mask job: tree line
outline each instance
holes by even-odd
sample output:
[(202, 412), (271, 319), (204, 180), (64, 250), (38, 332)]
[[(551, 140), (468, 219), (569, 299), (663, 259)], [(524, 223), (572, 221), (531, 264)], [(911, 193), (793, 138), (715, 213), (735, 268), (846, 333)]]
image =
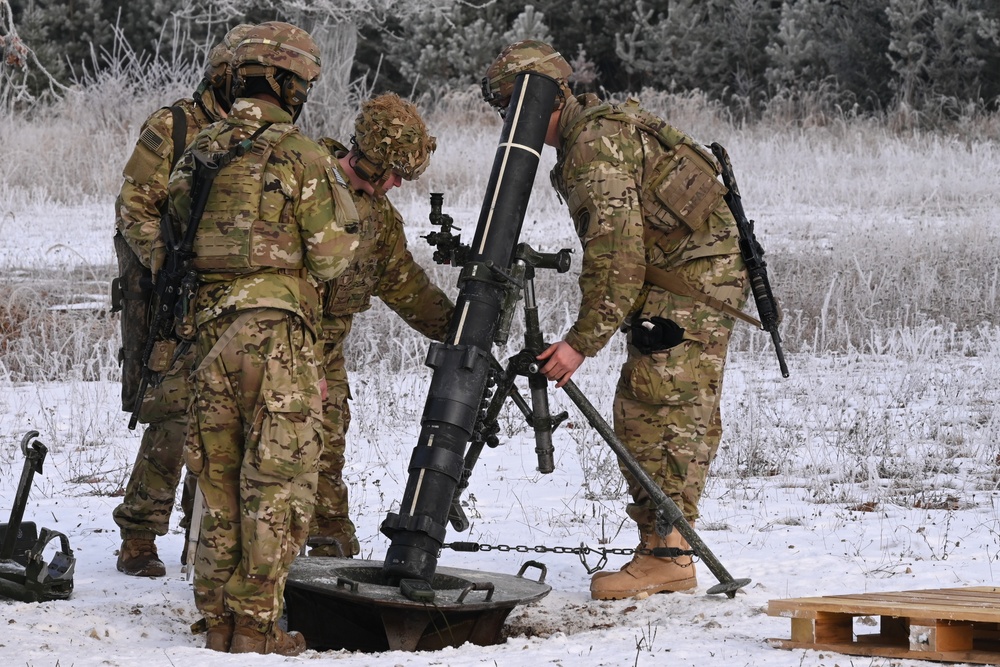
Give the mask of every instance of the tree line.
[[(503, 0), (164, 0), (5, 0), (20, 39), (56, 81), (69, 86), (84, 72), (114, 66), (115, 39), (125, 40), (138, 55), (200, 63), (210, 45), (235, 23), (276, 19), (293, 21), (307, 29), (320, 25), (349, 26), (358, 35), (350, 76), (371, 91), (391, 90), (414, 97), (477, 84), (488, 65), (506, 42), (533, 37), (551, 42), (573, 65), (575, 90), (620, 94), (647, 87), (674, 92), (698, 91), (732, 110), (740, 118), (754, 119), (775, 103), (860, 114), (878, 114), (905, 109), (937, 120), (996, 110), (1000, 100), (1000, 2), (992, 0), (534, 0), (529, 3)], [(43, 88), (39, 73), (27, 70), (19, 84)]]

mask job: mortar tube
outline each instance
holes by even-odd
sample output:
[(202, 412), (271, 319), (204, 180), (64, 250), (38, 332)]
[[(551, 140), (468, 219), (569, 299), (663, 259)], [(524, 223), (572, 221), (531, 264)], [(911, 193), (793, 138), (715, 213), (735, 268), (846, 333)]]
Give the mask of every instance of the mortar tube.
[(490, 369), (493, 338), (505, 302), (505, 276), (509, 273), (559, 87), (553, 79), (527, 71), (517, 75), (467, 264), (463, 270), (456, 306), (445, 342), (431, 344), (426, 364), (434, 370), (421, 422), (422, 430), (410, 461), (408, 479), (398, 513), (389, 512), (380, 529), (391, 540), (383, 566), (383, 575), (390, 585), (405, 579), (420, 579), (431, 583), (445, 536), (452, 498), (464, 470), (464, 451), (482, 412)]

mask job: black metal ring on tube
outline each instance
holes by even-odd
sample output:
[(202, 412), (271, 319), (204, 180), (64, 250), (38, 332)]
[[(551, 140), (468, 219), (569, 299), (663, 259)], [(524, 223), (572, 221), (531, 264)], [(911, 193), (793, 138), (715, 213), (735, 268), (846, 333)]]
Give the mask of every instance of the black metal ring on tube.
[[(471, 257), (462, 276), (456, 307), (445, 344), (432, 344), (427, 362), (434, 370), (421, 422), (422, 426), (416, 449), (427, 447), (444, 448), (458, 456), (463, 456), (484, 396), (490, 371), (489, 356), (505, 297), (502, 275), (510, 270), (559, 87), (553, 79), (530, 72), (517, 75), (471, 250)], [(380, 529), (390, 540), (382, 572), (389, 583), (411, 578), (432, 582), (457, 482), (455, 478), (433, 467), (411, 468), (398, 513), (389, 513)], [(414, 453), (411, 462), (431, 460)]]

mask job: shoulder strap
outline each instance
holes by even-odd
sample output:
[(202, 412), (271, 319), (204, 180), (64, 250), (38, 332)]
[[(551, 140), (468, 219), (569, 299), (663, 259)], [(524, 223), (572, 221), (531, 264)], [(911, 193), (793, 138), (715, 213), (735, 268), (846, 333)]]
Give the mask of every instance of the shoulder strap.
[(169, 108), (173, 121), (172, 133), (173, 151), (171, 162), (171, 171), (172, 171), (186, 146), (187, 123), (185, 114), (179, 106), (175, 105)]

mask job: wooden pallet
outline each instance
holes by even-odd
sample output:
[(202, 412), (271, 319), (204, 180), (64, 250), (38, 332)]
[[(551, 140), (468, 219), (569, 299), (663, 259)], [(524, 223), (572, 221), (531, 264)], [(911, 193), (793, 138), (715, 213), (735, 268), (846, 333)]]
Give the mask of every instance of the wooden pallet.
[[(1000, 665), (1000, 587), (971, 587), (962, 588), (873, 593), (776, 600), (769, 601), (767, 614), (791, 618), (791, 639), (767, 639), (768, 643), (776, 648), (825, 650), (852, 655), (871, 656)], [(855, 626), (855, 618), (879, 619), (877, 632), (865, 633), (863, 622)]]

